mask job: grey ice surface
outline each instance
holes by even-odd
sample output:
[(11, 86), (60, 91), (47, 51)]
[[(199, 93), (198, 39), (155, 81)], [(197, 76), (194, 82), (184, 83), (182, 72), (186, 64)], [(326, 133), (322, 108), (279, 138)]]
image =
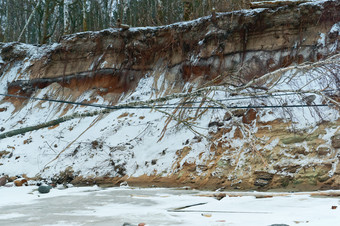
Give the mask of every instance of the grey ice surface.
[[(154, 214), (147, 212), (143, 212), (143, 207), (149, 207), (158, 203), (149, 198), (167, 194), (171, 195), (194, 194), (198, 192), (188, 190), (164, 189), (142, 189), (110, 190), (89, 191), (80, 195), (74, 194), (70, 194), (66, 196), (61, 196), (48, 198), (44, 198), (42, 193), (40, 196), (42, 198), (35, 202), (29, 204), (0, 207), (0, 213), (4, 215), (17, 214), (17, 217), (6, 219), (0, 219), (0, 226), (15, 226), (60, 225), (99, 225), (122, 226), (125, 222), (125, 225), (138, 225), (138, 223), (146, 222), (150, 225), (181, 225), (180, 221), (170, 217), (166, 210), (163, 214), (156, 210)], [(105, 214), (97, 216), (96, 209), (104, 206)], [(120, 209), (121, 205), (127, 205), (126, 209)], [(121, 213), (117, 217), (117, 212)], [(112, 210), (112, 216), (109, 215)], [(138, 209), (141, 210), (138, 214)], [(131, 209), (129, 212), (129, 205)]]

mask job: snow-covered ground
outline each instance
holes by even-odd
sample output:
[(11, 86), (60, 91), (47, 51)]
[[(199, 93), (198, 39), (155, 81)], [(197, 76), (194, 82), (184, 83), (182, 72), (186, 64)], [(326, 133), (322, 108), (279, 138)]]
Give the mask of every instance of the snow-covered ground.
[(49, 194), (39, 194), (34, 186), (27, 187), (0, 187), (0, 225), (120, 225), (137, 225), (141, 223), (148, 225), (253, 225), (306, 225), (310, 226), (333, 225), (339, 225), (340, 219), (340, 208), (331, 207), (340, 205), (340, 198), (335, 198), (310, 196), (304, 193), (293, 193), (288, 195), (281, 193), (265, 193), (274, 196), (270, 198), (255, 198), (255, 194), (261, 194), (257, 192), (245, 192), (239, 197), (232, 197), (241, 194), (230, 192), (226, 194), (231, 195), (219, 200), (213, 197), (206, 197), (209, 192), (190, 190), (155, 188), (145, 189), (125, 187), (113, 188), (88, 187), (61, 189), (53, 188)]

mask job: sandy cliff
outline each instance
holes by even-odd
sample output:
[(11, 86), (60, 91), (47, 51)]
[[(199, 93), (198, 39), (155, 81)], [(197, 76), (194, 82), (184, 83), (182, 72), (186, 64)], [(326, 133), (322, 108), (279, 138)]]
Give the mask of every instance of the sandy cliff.
[[(186, 185), (198, 188), (283, 189), (299, 189), (340, 188), (340, 168), (339, 159), (340, 143), (339, 92), (340, 82), (339, 61), (340, 3), (336, 1), (317, 1), (312, 3), (239, 11), (228, 13), (218, 13), (216, 18), (207, 17), (188, 22), (159, 27), (132, 28), (128, 30), (108, 29), (97, 32), (87, 32), (66, 36), (58, 43), (52, 45), (34, 46), (17, 43), (0, 43), (0, 93), (35, 98), (31, 99), (3, 97), (0, 103), (0, 172), (10, 176), (25, 174), (29, 177), (52, 178), (61, 182), (118, 184), (123, 181), (137, 185), (182, 186)], [(44, 99), (115, 106), (127, 105), (140, 108), (101, 109), (58, 102), (48, 102)]]

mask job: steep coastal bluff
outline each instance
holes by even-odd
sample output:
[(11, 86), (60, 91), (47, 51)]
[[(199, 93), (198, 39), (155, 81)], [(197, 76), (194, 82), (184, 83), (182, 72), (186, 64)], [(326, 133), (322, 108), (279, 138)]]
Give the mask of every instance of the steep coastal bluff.
[(23, 174), (28, 178), (48, 178), (61, 183), (88, 184), (92, 183), (118, 185), (126, 180), (130, 185), (149, 186), (186, 186), (211, 189), (340, 189), (340, 127), (339, 108), (340, 68), (339, 63), (340, 1), (324, 0), (266, 8), (220, 13), (191, 21), (158, 27), (146, 27), (125, 29), (111, 28), (96, 32), (86, 32), (65, 36), (59, 42), (52, 45), (37, 46), (18, 43), (0, 43), (0, 94), (6, 94), (0, 97), (0, 172), (10, 177)]

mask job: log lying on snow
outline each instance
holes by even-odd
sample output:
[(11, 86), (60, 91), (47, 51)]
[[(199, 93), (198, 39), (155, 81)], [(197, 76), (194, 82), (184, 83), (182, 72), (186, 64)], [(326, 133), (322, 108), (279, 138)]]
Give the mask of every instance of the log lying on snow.
[(275, 8), (288, 5), (289, 6), (297, 5), (303, 3), (308, 2), (312, 2), (309, 0), (299, 0), (295, 1), (291, 0), (292, 1), (269, 1), (255, 2), (251, 2), (250, 4), (250, 8), (254, 9), (257, 8)]
[(215, 198), (228, 196), (229, 197), (238, 197), (249, 196), (253, 196), (257, 198), (269, 198), (282, 196), (303, 195), (317, 196), (330, 197), (340, 197), (340, 190), (332, 190), (328, 191), (323, 191), (303, 192), (220, 192), (218, 193), (200, 194), (196, 196), (207, 197), (215, 197)]

